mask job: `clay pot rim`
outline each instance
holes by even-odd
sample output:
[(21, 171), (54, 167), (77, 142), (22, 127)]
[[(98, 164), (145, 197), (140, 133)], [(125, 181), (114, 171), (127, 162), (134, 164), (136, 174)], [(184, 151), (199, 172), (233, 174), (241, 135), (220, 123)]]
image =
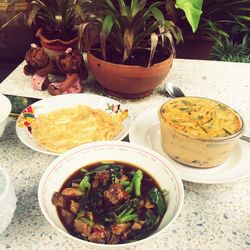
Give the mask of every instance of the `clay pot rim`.
[(40, 38), (44, 43), (51, 44), (56, 43), (60, 43), (64, 45), (70, 45), (78, 40), (78, 36), (77, 36), (74, 38), (70, 40), (66, 40), (56, 39), (49, 40), (42, 34), (43, 28), (39, 28), (36, 33), (36, 35), (35, 33), (36, 37)]
[(131, 68), (131, 67), (135, 69), (137, 68), (144, 69), (148, 69), (153, 67), (157, 67), (158, 65), (165, 64), (166, 62), (166, 61), (174, 59), (174, 56), (172, 52), (169, 57), (161, 62), (157, 63), (154, 64), (149, 67), (145, 67), (138, 65), (128, 65), (116, 63), (109, 62), (105, 60), (99, 58), (93, 55), (93, 52), (92, 54), (90, 49), (87, 53), (87, 56), (91, 56), (95, 58), (100, 61), (110, 65), (116, 65), (118, 67)]

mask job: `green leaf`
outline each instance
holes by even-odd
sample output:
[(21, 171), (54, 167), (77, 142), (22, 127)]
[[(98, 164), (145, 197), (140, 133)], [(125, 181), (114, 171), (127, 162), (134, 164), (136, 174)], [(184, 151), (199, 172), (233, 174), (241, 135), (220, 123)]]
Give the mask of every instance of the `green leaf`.
[(243, 19), (249, 21), (250, 21), (250, 16), (248, 16), (238, 15), (237, 17), (241, 19)]
[(144, 8), (147, 2), (147, 0), (142, 0), (140, 1), (136, 0), (132, 0), (131, 2), (130, 13), (132, 17), (133, 17), (138, 14), (138, 12), (142, 11), (142, 9), (145, 13), (145, 9)]
[(176, 0), (176, 8), (178, 8), (182, 9), (185, 13), (185, 15), (192, 29), (193, 33), (196, 31), (200, 20), (200, 17), (202, 13), (201, 8), (202, 8), (203, 0)]
[(138, 13), (139, 9), (139, 5), (138, 0), (131, 0), (130, 11), (132, 17), (133, 17)]
[(154, 18), (158, 21), (162, 23), (165, 21), (165, 18), (162, 12), (159, 8), (155, 7), (154, 7), (150, 9), (152, 13)]
[(79, 185), (79, 189), (82, 191), (86, 191), (84, 190), (89, 189), (91, 188), (91, 185), (89, 181), (89, 176), (85, 175), (83, 179), (82, 180)]
[(86, 223), (90, 225), (91, 226), (95, 225), (94, 224), (94, 222), (89, 219), (83, 217), (79, 219)]
[(105, 1), (110, 8), (111, 11), (115, 13), (117, 12), (117, 11), (111, 0), (105, 0)]
[[(135, 191), (138, 196), (140, 195), (141, 181), (143, 177), (143, 174), (141, 170), (137, 170), (134, 174), (134, 175), (130, 184), (125, 190), (125, 191), (129, 193), (133, 191), (134, 187), (135, 189)], [(136, 184), (136, 188), (135, 186)]]
[(163, 196), (159, 189), (157, 187), (153, 187), (148, 193), (148, 197), (152, 203), (153, 201), (154, 205), (155, 203), (157, 207), (157, 213), (158, 211), (159, 215), (163, 216), (165, 214), (166, 208), (166, 207)]
[(100, 39), (101, 47), (102, 51), (103, 59), (106, 60), (106, 42), (111, 30), (113, 26), (113, 19), (111, 15), (107, 15), (104, 20), (103, 22), (102, 31), (101, 29)]
[(135, 196), (137, 197), (141, 196), (141, 182), (143, 178), (143, 172), (141, 170), (137, 170), (135, 173), (135, 179), (134, 183), (135, 187)]
[(124, 1), (122, 0), (117, 0), (119, 5), (120, 10), (120, 14), (123, 16), (128, 16), (128, 10), (126, 5)]
[(137, 221), (138, 219), (138, 215), (136, 213), (132, 213), (134, 212), (134, 209), (130, 207), (128, 207), (122, 211), (117, 217), (117, 222), (120, 223), (124, 223), (130, 221)]

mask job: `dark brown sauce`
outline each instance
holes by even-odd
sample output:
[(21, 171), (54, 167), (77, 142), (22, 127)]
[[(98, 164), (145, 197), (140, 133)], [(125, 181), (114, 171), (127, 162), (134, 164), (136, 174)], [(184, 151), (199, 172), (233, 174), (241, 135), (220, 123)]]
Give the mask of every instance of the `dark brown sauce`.
[[(159, 186), (155, 179), (149, 174), (143, 170), (139, 167), (126, 162), (110, 161), (111, 162), (106, 161), (104, 162), (97, 162), (83, 167), (79, 169), (69, 176), (67, 180), (63, 184), (60, 190), (60, 194), (65, 188), (72, 186), (72, 182), (78, 182), (75, 180), (82, 180), (86, 173), (80, 170), (85, 168), (89, 172), (94, 171), (98, 168), (103, 165), (117, 166), (122, 169), (122, 173), (129, 177), (130, 181), (133, 177), (133, 173), (140, 169), (143, 173), (143, 178), (141, 184), (141, 192), (140, 201), (147, 199), (148, 191), (155, 187), (160, 190)], [(112, 179), (106, 186), (101, 186), (94, 190), (91, 188), (88, 195), (87, 200), (83, 198), (69, 198), (81, 203), (81, 207), (85, 210), (92, 211), (94, 215), (94, 223), (105, 225), (105, 229), (111, 226), (114, 222), (106, 222), (105, 219), (108, 213), (112, 211), (117, 206), (106, 203), (103, 203), (101, 207), (99, 207), (98, 202), (103, 198), (102, 194), (112, 183)], [(152, 217), (156, 216), (160, 217), (155, 225), (147, 228), (143, 225), (143, 230), (138, 231), (134, 231), (128, 238), (124, 239), (120, 239), (118, 243), (125, 243), (145, 238), (153, 233), (158, 227), (160, 223), (163, 216), (158, 216), (156, 206), (152, 211)], [(88, 240), (87, 238), (74, 231), (73, 227), (69, 227), (65, 222), (61, 213), (60, 208), (56, 208), (60, 219), (64, 226), (70, 234), (76, 237), (84, 240)], [(139, 210), (139, 220), (147, 220), (145, 219), (148, 215), (148, 210), (143, 208)], [(136, 198), (135, 195), (131, 194), (129, 200), (129, 202)], [(89, 182), (92, 183), (93, 182), (94, 174), (91, 177)]]

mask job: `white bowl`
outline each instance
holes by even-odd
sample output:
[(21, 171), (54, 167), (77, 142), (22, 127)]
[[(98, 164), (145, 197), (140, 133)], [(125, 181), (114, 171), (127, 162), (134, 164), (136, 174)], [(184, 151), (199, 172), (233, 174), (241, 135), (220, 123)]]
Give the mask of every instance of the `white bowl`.
[(138, 166), (143, 170), (150, 174), (157, 182), (161, 189), (166, 189), (169, 193), (166, 198), (167, 210), (157, 231), (150, 236), (139, 241), (125, 244), (105, 245), (109, 249), (119, 247), (123, 248), (139, 244), (156, 236), (168, 228), (171, 223), (175, 220), (180, 212), (183, 205), (184, 195), (183, 184), (178, 173), (169, 161), (159, 154), (145, 147), (126, 142), (110, 141), (105, 142), (95, 142), (79, 146), (61, 155), (51, 163), (44, 173), (39, 183), (38, 194), (39, 204), (42, 211), (49, 223), (66, 236), (87, 246), (96, 246), (100, 247), (104, 245), (90, 242), (79, 239), (69, 234), (64, 227), (59, 218), (57, 212), (56, 207), (52, 204), (51, 200), (53, 193), (60, 190), (67, 178), (77, 170), (87, 165), (101, 161), (110, 160), (126, 162)]
[(6, 125), (7, 119), (11, 111), (12, 106), (10, 101), (7, 97), (0, 93), (0, 139), (4, 131)]
[(15, 193), (14, 188), (10, 179), (10, 177), (8, 173), (4, 168), (0, 167), (0, 234), (3, 233), (10, 223), (13, 217), (15, 209), (16, 209), (16, 203), (17, 199)]

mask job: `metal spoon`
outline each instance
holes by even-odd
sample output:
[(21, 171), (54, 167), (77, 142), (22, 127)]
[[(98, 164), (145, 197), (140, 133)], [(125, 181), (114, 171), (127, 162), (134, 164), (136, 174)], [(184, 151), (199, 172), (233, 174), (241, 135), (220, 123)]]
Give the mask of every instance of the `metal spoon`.
[(169, 96), (174, 98), (179, 97), (183, 97), (185, 96), (181, 89), (177, 86), (175, 85), (171, 82), (167, 82), (167, 83), (164, 87), (166, 92), (167, 92)]
[[(176, 85), (175, 85), (171, 82), (167, 82), (167, 83), (164, 87), (166, 92), (169, 96), (173, 98), (184, 97), (185, 95), (181, 89)], [(250, 137), (246, 136), (244, 136), (244, 135), (239, 138), (245, 141), (250, 142)]]

